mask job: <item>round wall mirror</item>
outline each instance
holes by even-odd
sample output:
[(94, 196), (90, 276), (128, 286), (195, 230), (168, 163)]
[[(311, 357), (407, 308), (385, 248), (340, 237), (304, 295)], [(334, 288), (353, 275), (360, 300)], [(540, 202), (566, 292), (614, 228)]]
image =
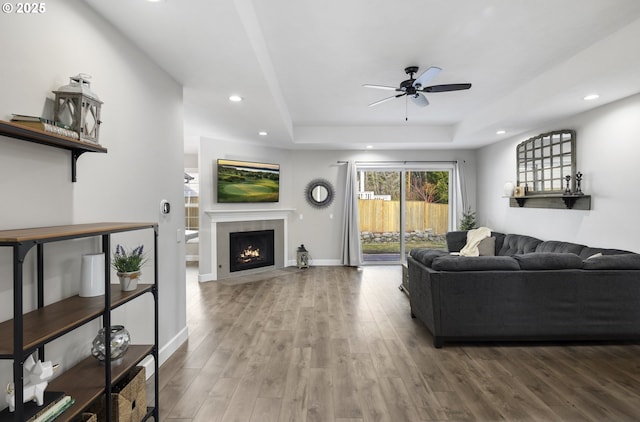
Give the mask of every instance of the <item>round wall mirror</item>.
[(308, 183), (305, 192), (305, 196), (308, 203), (317, 208), (324, 208), (331, 204), (334, 198), (334, 190), (332, 185), (327, 181), (323, 179), (315, 179)]

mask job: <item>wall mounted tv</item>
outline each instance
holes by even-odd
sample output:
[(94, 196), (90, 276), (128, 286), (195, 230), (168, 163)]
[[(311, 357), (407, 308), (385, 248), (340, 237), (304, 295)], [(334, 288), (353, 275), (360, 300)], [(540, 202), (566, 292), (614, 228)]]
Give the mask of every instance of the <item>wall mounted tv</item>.
[(217, 199), (218, 203), (244, 203), (267, 202), (279, 202), (279, 178), (280, 166), (276, 164), (259, 163), (253, 162), (217, 159)]

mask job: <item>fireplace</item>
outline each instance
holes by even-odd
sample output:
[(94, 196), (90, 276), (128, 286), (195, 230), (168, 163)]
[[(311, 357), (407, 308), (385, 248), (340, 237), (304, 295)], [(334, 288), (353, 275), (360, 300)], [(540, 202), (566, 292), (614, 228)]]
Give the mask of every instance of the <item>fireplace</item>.
[(229, 271), (233, 272), (275, 265), (274, 254), (274, 230), (259, 230), (257, 231), (249, 231), (233, 232), (229, 233)]

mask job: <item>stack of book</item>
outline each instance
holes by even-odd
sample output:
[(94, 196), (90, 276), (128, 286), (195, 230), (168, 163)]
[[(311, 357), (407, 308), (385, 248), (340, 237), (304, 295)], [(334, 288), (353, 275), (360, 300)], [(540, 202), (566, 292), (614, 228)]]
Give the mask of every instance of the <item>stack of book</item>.
[(79, 134), (67, 126), (61, 123), (46, 119), (42, 117), (16, 114), (12, 114), (11, 122), (27, 127), (37, 129), (42, 131), (75, 139), (79, 139)]
[(72, 397), (67, 395), (63, 395), (59, 400), (48, 405), (43, 407), (43, 409), (31, 418), (26, 421), (28, 422), (49, 422), (53, 421), (72, 405), (73, 405), (75, 401)]
[[(25, 422), (50, 422), (54, 420), (75, 403), (75, 401), (72, 397), (67, 395), (62, 392), (53, 392), (45, 391), (44, 396), (44, 404), (38, 407), (35, 401), (26, 401), (23, 408), (24, 416)], [(14, 422), (14, 413), (7, 408), (0, 412), (0, 422)]]

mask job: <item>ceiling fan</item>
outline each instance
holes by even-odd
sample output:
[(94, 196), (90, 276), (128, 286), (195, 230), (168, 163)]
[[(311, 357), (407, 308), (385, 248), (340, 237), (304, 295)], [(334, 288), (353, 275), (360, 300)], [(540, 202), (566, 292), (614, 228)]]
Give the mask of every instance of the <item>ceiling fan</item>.
[(437, 67), (430, 67), (414, 80), (414, 74), (418, 72), (419, 66), (411, 66), (405, 68), (405, 73), (411, 76), (410, 78), (401, 82), (399, 87), (383, 86), (385, 85), (364, 84), (363, 87), (396, 91), (400, 93), (369, 104), (369, 108), (390, 100), (404, 96), (411, 98), (415, 104), (421, 107), (427, 106), (429, 102), (423, 93), (432, 93), (463, 90), (471, 88), (471, 83), (450, 84), (426, 86), (442, 69)]

